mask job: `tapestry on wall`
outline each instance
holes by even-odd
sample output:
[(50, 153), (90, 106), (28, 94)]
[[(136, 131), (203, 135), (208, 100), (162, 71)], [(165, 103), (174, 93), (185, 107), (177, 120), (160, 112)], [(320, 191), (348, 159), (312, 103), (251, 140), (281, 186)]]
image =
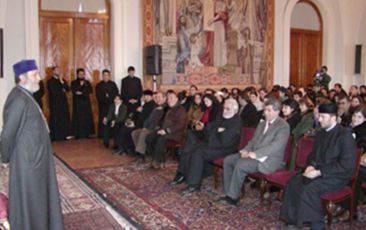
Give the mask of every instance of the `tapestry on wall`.
[(160, 80), (161, 85), (187, 85), (191, 84), (202, 85), (244, 85), (255, 84), (267, 85), (272, 77), (273, 37), (273, 0), (145, 0), (144, 19), (144, 45), (158, 44), (162, 45), (163, 51), (162, 59), (163, 73)]

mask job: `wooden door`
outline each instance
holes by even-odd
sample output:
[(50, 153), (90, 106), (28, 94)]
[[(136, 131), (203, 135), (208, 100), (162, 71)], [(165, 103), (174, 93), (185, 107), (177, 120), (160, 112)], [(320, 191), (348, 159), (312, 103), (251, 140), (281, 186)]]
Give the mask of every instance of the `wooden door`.
[(313, 83), (313, 76), (315, 72), (321, 65), (322, 48), (321, 37), (321, 32), (319, 31), (292, 29), (291, 32), (290, 57), (290, 83), (292, 83), (299, 87), (309, 84)]
[[(60, 67), (61, 77), (67, 80), (69, 84), (72, 78), (72, 74), (74, 69), (74, 57), (73, 59), (74, 52), (73, 43), (74, 45), (73, 26), (73, 20), (68, 18), (42, 18), (40, 20), (40, 72), (44, 79), (44, 84), (46, 88), (47, 81), (52, 74), (51, 67), (57, 65)], [(44, 103), (43, 109), (46, 117), (49, 117), (48, 91), (43, 98)], [(69, 103), (71, 109), (71, 95), (68, 95)]]
[[(65, 78), (70, 84), (75, 78), (77, 68), (85, 68), (87, 78), (91, 81), (93, 88), (93, 93), (91, 97), (94, 122), (96, 130), (98, 126), (98, 106), (95, 94), (95, 86), (100, 80), (100, 74), (103, 69), (110, 69), (109, 23), (109, 19), (106, 15), (48, 12), (42, 12), (40, 19), (40, 47), (41, 51), (40, 66), (41, 72), (47, 76), (51, 76), (50, 67), (56, 65), (60, 66), (61, 72), (61, 76)], [(47, 118), (48, 116), (48, 94), (43, 98), (45, 102), (44, 111)], [(71, 93), (68, 94), (70, 111), (72, 113)]]

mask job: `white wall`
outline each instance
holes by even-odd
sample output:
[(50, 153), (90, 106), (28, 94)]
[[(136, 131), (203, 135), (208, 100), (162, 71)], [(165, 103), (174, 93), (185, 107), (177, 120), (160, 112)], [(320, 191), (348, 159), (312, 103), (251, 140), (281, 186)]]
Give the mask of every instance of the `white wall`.
[(320, 21), (318, 16), (316, 12), (313, 7), (309, 4), (304, 2), (300, 2), (295, 5), (291, 18), (291, 28), (305, 29), (310, 30), (314, 30), (319, 31), (320, 29)]
[(25, 36), (25, 16), (24, 12), (25, 6), (25, 2), (22, 0), (0, 0), (1, 4), (0, 10), (1, 14), (0, 19), (0, 25), (3, 29), (4, 37), (4, 78), (0, 80), (0, 115), (1, 113), (0, 126), (2, 130), (2, 113), (4, 104), (7, 96), (10, 91), (15, 85), (14, 80), (14, 76), (12, 68), (12, 65), (16, 62), (26, 57)]
[[(366, 34), (363, 23), (365, 21), (366, 7), (366, 1), (362, 0), (345, 1), (341, 0), (313, 0), (314, 4), (319, 8), (323, 21), (323, 64), (328, 66), (328, 71), (332, 78), (331, 85), (337, 82), (341, 83), (347, 90), (351, 84), (366, 84), (365, 66), (360, 76), (355, 76), (354, 72), (354, 48), (355, 44), (362, 43), (365, 48)], [(289, 55), (290, 37), (289, 32), (292, 12), (298, 0), (284, 0), (282, 1), (275, 1), (275, 43), (274, 74), (274, 82), (283, 85), (288, 85), (289, 81)]]

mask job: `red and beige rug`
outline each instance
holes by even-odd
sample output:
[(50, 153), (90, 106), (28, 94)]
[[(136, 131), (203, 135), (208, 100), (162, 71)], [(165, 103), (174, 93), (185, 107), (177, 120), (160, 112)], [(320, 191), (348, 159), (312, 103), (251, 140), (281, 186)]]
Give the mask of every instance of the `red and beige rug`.
[[(61, 203), (64, 220), (65, 230), (106, 230), (123, 229), (119, 224), (106, 209), (106, 206), (99, 196), (83, 182), (58, 159), (54, 157), (55, 161), (56, 171), (59, 186)], [(8, 169), (0, 165), (0, 192), (7, 194), (8, 190)]]
[[(236, 208), (229, 207), (215, 201), (222, 195), (222, 187), (218, 190), (214, 190), (212, 177), (205, 179), (201, 191), (194, 194), (189, 197), (181, 197), (180, 190), (185, 186), (171, 187), (169, 184), (175, 174), (176, 164), (172, 162), (168, 162), (165, 170), (157, 171), (151, 171), (147, 170), (149, 164), (141, 164), (131, 163), (130, 165), (78, 170), (78, 172), (86, 181), (123, 215), (128, 217), (134, 222), (136, 226), (146, 229), (281, 229), (281, 223), (278, 219), (280, 203), (277, 201), (273, 203), (272, 208), (268, 210), (267, 205), (260, 203), (258, 190), (247, 187), (245, 196), (241, 199), (240, 206)], [(334, 224), (332, 229), (349, 229), (349, 224)], [(362, 229), (366, 223), (366, 220), (356, 222), (355, 229)], [(365, 211), (365, 207), (361, 208)]]

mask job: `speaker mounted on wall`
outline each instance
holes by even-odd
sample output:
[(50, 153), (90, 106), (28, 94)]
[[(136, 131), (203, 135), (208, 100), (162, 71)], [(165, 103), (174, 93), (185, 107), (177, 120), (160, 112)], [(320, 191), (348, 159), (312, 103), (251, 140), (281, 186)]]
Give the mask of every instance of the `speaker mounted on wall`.
[(146, 47), (146, 74), (151, 75), (161, 75), (162, 73), (162, 49), (161, 45), (152, 45)]
[(362, 46), (361, 44), (357, 44), (355, 47), (355, 66), (354, 73), (356, 74), (360, 74), (361, 72), (361, 66), (362, 50)]

